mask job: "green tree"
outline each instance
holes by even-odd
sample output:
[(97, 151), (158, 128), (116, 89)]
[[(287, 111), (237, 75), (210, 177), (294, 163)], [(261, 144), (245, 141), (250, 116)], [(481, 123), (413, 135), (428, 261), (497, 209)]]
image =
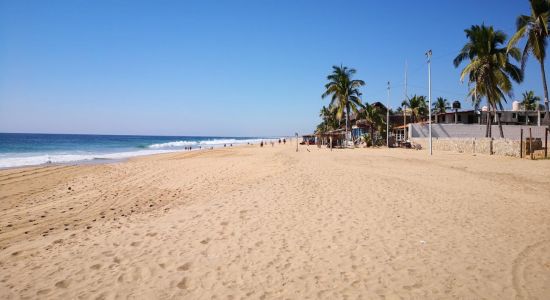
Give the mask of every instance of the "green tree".
[(526, 41), (521, 60), (521, 67), (523, 72), (529, 54), (533, 54), (540, 64), (544, 92), (545, 114), (545, 120), (550, 123), (549, 101), (548, 90), (544, 64), (546, 53), (547, 39), (549, 35), (550, 7), (550, 1), (546, 0), (530, 0), (531, 11), (531, 15), (521, 15), (517, 18), (516, 23), (517, 30), (508, 43), (508, 51), (512, 51), (519, 40), (525, 37)]
[(404, 100), (401, 105), (402, 106), (408, 109), (411, 115), (411, 118), (413, 123), (423, 119), (424, 117), (428, 115), (428, 107), (425, 96), (420, 96), (414, 95), (414, 96), (408, 99), (409, 100)]
[(347, 138), (347, 134), (350, 130), (350, 111), (358, 112), (358, 108), (363, 107), (360, 98), (361, 94), (359, 90), (360, 87), (365, 85), (365, 81), (352, 79), (353, 75), (357, 72), (355, 69), (342, 66), (332, 66), (333, 70), (331, 74), (327, 76), (328, 83), (325, 86), (325, 91), (322, 95), (322, 99), (331, 96), (331, 100), (329, 108), (336, 110), (336, 116), (338, 120), (341, 120), (345, 112), (346, 128), (346, 140)]
[(540, 101), (540, 97), (536, 96), (535, 95), (533, 91), (527, 91), (522, 94), (524, 100), (520, 103), (523, 105), (524, 110), (537, 110), (539, 101)]
[(365, 103), (364, 108), (359, 112), (358, 117), (361, 119), (365, 119), (369, 125), (370, 129), (370, 137), (372, 142), (374, 143), (374, 135), (375, 129), (380, 129), (381, 125), (385, 125), (384, 119), (382, 115), (381, 110), (376, 106)]
[[(469, 94), (474, 103), (482, 98), (486, 98), (488, 106), (486, 137), (491, 137), (491, 109), (497, 112), (497, 107), (502, 110), (502, 101), (506, 101), (505, 95), (512, 96), (512, 84), (511, 79), (518, 83), (523, 80), (523, 73), (520, 68), (510, 62), (510, 57), (519, 62), (521, 55), (519, 49), (512, 47), (508, 49), (501, 47), (506, 41), (506, 36), (504, 32), (496, 30), (491, 26), (481, 25), (474, 25), (465, 30), (468, 41), (453, 61), (455, 68), (467, 60), (470, 62), (464, 67), (461, 73), (461, 82), (467, 76), (470, 88)], [(500, 132), (500, 137), (504, 138), (500, 118), (497, 118)]]
[[(446, 110), (450, 108), (448, 100), (442, 97), (438, 97), (434, 103), (432, 104), (435, 115), (436, 114), (442, 114), (446, 113)], [(437, 124), (437, 115), (436, 116), (436, 118), (435, 120)]]
[(332, 109), (332, 110), (324, 106), (323, 106), (320, 112), (319, 116), (322, 118), (322, 122), (317, 126), (316, 132), (319, 133), (324, 133), (328, 131), (337, 129), (339, 126), (339, 122), (336, 117), (336, 110)]

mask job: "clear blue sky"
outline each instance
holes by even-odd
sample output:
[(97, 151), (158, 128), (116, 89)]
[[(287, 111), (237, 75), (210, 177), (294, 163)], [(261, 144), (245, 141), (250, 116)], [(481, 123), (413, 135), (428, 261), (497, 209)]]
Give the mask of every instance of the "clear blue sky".
[[(473, 24), (484, 23), (513, 34), (516, 15), (529, 12), (528, 0), (398, 1), (207, 1), (83, 1), (41, 1), (0, 0), (0, 132), (28, 132), (186, 135), (264, 136), (311, 132), (319, 121), (319, 108), (328, 101), (320, 98), (327, 75), (335, 63), (357, 68), (357, 78), (365, 80), (364, 101), (386, 101), (386, 81), (392, 81), (392, 107), (398, 105), (403, 98), (404, 65), (407, 59), (409, 67), (409, 94), (427, 94), (427, 71), (424, 52), (433, 49), (433, 95), (465, 101), (467, 86), (459, 82), (459, 71), (453, 67), (452, 60), (466, 41), (463, 30)], [(531, 89), (542, 96), (539, 66), (532, 58), (527, 66), (525, 82), (514, 90), (518, 99), (523, 91)]]

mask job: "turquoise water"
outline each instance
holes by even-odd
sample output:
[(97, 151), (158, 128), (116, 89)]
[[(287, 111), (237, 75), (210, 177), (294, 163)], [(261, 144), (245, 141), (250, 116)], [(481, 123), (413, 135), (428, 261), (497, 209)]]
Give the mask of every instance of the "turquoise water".
[(114, 135), (89, 135), (67, 134), (36, 134), (14, 133), (0, 133), (0, 168), (57, 163), (64, 163), (100, 160), (114, 160), (143, 155), (181, 151), (189, 147), (193, 150), (208, 148), (250, 143), (258, 143), (263, 139), (258, 137), (230, 137), (152, 136)]

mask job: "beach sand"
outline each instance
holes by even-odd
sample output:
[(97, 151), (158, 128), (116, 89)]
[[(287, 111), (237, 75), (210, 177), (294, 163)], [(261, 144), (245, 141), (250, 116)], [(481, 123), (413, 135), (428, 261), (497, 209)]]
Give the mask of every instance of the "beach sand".
[(430, 159), (425, 151), (394, 149), (365, 149), (331, 150), (303, 146), (295, 153), (295, 144), (271, 147), (247, 146), (206, 151), (155, 155), (112, 164), (21, 168), (0, 171), (0, 298), (71, 299), (161, 298), (210, 299), (312, 299), (433, 298), (548, 299), (550, 292), (550, 161), (532, 161), (502, 157), (438, 152)]

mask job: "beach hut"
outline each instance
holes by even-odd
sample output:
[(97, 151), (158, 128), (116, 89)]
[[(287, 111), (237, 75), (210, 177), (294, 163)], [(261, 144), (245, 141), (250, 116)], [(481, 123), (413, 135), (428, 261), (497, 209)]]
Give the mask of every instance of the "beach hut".
[(314, 145), (316, 142), (316, 136), (312, 134), (307, 134), (309, 135), (302, 135), (302, 142), (299, 144), (304, 145)]

